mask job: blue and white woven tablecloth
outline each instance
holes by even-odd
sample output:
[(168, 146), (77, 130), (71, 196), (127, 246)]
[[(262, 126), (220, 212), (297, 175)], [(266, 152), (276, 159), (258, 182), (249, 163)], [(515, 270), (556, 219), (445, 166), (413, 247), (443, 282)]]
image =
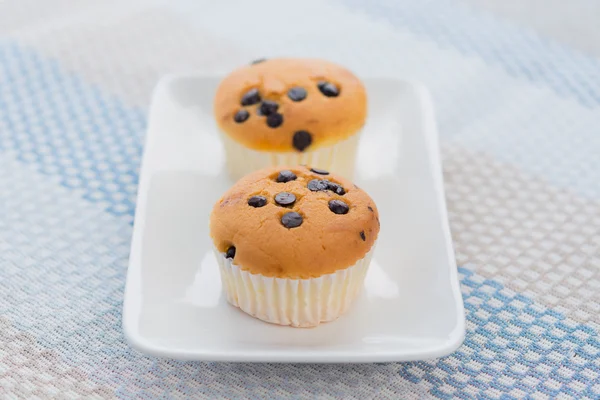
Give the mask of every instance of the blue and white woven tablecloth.
[[(357, 398), (600, 398), (600, 57), (600, 6), (592, 0), (559, 1), (443, 0), (235, 1), (81, 0), (0, 0), (0, 398)], [(454, 355), (429, 362), (353, 365), (281, 365), (181, 362), (151, 358), (133, 351), (122, 338), (121, 311), (140, 159), (151, 89), (163, 73), (188, 71), (225, 72), (252, 59), (279, 55), (324, 57), (342, 63), (363, 76), (390, 76), (419, 79), (431, 88), (437, 108), (450, 219), (467, 313), (467, 341)]]

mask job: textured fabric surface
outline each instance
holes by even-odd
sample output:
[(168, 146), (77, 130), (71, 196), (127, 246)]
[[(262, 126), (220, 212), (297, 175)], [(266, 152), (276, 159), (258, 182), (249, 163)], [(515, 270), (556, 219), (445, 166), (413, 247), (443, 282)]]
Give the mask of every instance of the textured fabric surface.
[[(349, 398), (530, 398), (537, 399), (600, 398), (600, 59), (554, 39), (525, 26), (454, 0), (355, 0), (286, 2), (270, 1), (201, 2), (187, 1), (0, 0), (0, 398)], [(121, 310), (139, 167), (150, 94), (158, 78), (165, 73), (191, 71), (224, 72), (251, 59), (281, 55), (325, 57), (344, 64), (363, 76), (389, 76), (417, 79), (428, 85), (433, 93), (440, 131), (449, 214), (467, 314), (467, 333), (464, 345), (449, 357), (425, 362), (353, 365), (282, 365), (182, 362), (149, 358), (131, 349), (123, 340)], [(568, 16), (596, 8), (568, 8)], [(579, 0), (562, 7), (575, 7), (589, 0)], [(590, 30), (600, 41), (600, 28)]]

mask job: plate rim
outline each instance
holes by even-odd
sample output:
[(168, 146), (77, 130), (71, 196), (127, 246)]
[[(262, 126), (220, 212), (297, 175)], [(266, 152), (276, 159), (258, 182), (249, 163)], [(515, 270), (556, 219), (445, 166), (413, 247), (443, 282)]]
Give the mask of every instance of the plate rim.
[(437, 358), (452, 354), (463, 342), (466, 335), (466, 326), (464, 302), (460, 288), (460, 282), (448, 217), (435, 109), (431, 94), (424, 84), (416, 80), (405, 80), (391, 77), (375, 76), (361, 78), (365, 83), (376, 80), (386, 80), (404, 84), (410, 87), (416, 92), (420, 105), (423, 130), (432, 168), (432, 175), (445, 243), (450, 267), (449, 276), (456, 314), (455, 329), (451, 332), (449, 337), (438, 345), (425, 350), (414, 350), (408, 349), (380, 351), (358, 352), (343, 348), (339, 350), (296, 350), (292, 351), (280, 350), (267, 351), (261, 350), (238, 350), (232, 353), (220, 351), (201, 350), (193, 351), (177, 349), (153, 343), (139, 334), (139, 330), (129, 316), (133, 311), (131, 288), (134, 284), (134, 274), (139, 273), (136, 252), (141, 245), (146, 199), (141, 195), (148, 190), (146, 186), (151, 176), (145, 176), (144, 167), (148, 162), (148, 141), (152, 139), (150, 134), (154, 112), (158, 99), (167, 85), (174, 80), (184, 78), (207, 79), (213, 80), (223, 78), (222, 74), (195, 73), (167, 74), (158, 81), (152, 92), (137, 191), (137, 198), (133, 224), (131, 245), (124, 292), (122, 318), (122, 326), (125, 339), (134, 349), (152, 356), (190, 361), (242, 362), (315, 363), (360, 363), (414, 361)]

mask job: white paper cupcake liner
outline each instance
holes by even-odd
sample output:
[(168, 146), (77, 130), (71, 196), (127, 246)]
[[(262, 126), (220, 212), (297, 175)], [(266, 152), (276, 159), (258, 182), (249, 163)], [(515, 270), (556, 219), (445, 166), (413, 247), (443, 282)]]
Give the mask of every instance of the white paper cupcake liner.
[(255, 317), (264, 321), (276, 324), (298, 327), (314, 327), (320, 323), (335, 320), (346, 311), (362, 289), (365, 276), (369, 266), (375, 246), (364, 257), (351, 267), (315, 278), (305, 279), (297, 279), (266, 277), (262, 275), (250, 273), (233, 264), (231, 259), (227, 259), (224, 254), (215, 249), (215, 253), (219, 264), (223, 288), (226, 294), (228, 302)]
[(221, 132), (225, 150), (228, 171), (232, 179), (236, 180), (249, 173), (266, 167), (284, 165), (291, 166), (303, 164), (337, 173), (352, 180), (357, 147), (361, 131), (348, 138), (331, 146), (318, 148), (312, 151), (300, 152), (269, 152), (250, 149), (236, 142), (225, 133)]

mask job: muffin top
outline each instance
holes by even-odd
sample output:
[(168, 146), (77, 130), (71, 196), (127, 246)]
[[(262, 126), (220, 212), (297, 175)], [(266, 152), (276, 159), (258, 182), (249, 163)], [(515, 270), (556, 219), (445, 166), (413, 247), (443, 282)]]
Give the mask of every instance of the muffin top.
[(317, 147), (329, 145), (351, 136), (361, 129), (365, 122), (367, 109), (365, 88), (359, 79), (347, 69), (327, 61), (314, 59), (278, 58), (267, 60), (258, 60), (234, 71), (221, 81), (214, 100), (214, 115), (221, 130), (239, 143), (256, 150), (286, 152), (296, 152), (309, 151)]
[(215, 204), (210, 217), (210, 231), (212, 239), (217, 249), (233, 259), (233, 263), (252, 273), (268, 276), (301, 279), (316, 277), (350, 267), (366, 255), (373, 245), (379, 232), (379, 217), (377, 207), (368, 194), (342, 177), (324, 171), (303, 166), (293, 167), (272, 167), (251, 173), (240, 180)]

